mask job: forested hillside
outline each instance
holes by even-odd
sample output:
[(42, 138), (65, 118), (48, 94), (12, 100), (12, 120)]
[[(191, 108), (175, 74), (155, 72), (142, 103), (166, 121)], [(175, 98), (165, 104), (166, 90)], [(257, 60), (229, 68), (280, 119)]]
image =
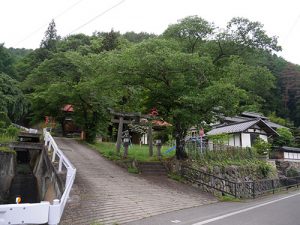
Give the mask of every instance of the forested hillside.
[(232, 115), (246, 110), (275, 115), (290, 120), (296, 126), (300, 126), (300, 70), (298, 65), (294, 65), (275, 55), (281, 48), (277, 42), (277, 38), (268, 36), (259, 22), (253, 22), (243, 18), (233, 18), (224, 29), (219, 29), (212, 23), (195, 15), (180, 20), (175, 24), (170, 25), (159, 37), (153, 34), (128, 32), (123, 34), (113, 30), (109, 32), (96, 32), (92, 35), (76, 34), (61, 38), (52, 20), (38, 49), (33, 50), (17, 49), (8, 49), (2, 44), (0, 48), (0, 102), (0, 111), (4, 111), (13, 122), (29, 122), (34, 123), (44, 120), (45, 116), (50, 115), (59, 121), (63, 118), (61, 108), (66, 104), (71, 104), (75, 107), (74, 114), (76, 123), (85, 131), (89, 141), (93, 141), (97, 132), (104, 134), (109, 123), (109, 115), (108, 108), (128, 112), (136, 111), (147, 113), (153, 108), (158, 108), (159, 116), (173, 124), (173, 132), (179, 151), (184, 144), (180, 142), (190, 126), (215, 119), (217, 115)]

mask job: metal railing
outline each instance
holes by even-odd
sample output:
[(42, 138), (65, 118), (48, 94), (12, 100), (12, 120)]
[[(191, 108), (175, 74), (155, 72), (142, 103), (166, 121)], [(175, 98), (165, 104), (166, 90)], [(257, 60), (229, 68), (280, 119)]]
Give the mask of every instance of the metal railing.
[(54, 163), (58, 158), (58, 172), (62, 172), (65, 168), (66, 174), (65, 188), (61, 198), (53, 200), (53, 205), (48, 202), (44, 202), (31, 204), (14, 204), (0, 205), (0, 225), (5, 225), (10, 224), (10, 225), (33, 224), (42, 224), (47, 223), (50, 225), (57, 225), (60, 221), (66, 204), (69, 197), (70, 192), (75, 179), (76, 170), (72, 164), (64, 154), (58, 147), (51, 134), (44, 129), (43, 133), (44, 135), (45, 146), (47, 147), (48, 151), (52, 153), (52, 157), (51, 161)]
[(274, 193), (279, 190), (286, 189), (293, 187), (300, 187), (300, 176), (294, 177), (289, 177), (274, 179), (265, 179), (253, 181), (249, 181), (239, 182), (226, 179), (192, 168), (185, 166), (181, 166), (181, 174), (184, 178), (193, 183), (206, 187), (208, 191), (219, 191), (222, 193), (231, 195), (237, 198), (255, 198), (262, 195), (269, 193)]

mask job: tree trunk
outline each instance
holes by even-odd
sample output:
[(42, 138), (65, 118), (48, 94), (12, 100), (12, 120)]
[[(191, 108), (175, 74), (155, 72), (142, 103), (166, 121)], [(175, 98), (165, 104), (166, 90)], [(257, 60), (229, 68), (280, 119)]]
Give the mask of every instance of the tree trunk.
[(96, 138), (96, 136), (93, 131), (92, 133), (90, 130), (86, 130), (85, 133), (85, 137), (87, 142), (90, 143), (94, 143)]
[(179, 124), (175, 124), (175, 128), (174, 133), (175, 131), (176, 147), (176, 156), (178, 160), (182, 160), (187, 158), (188, 157), (186, 152), (185, 151), (185, 139), (187, 131), (187, 129), (183, 128), (180, 123)]
[(86, 136), (86, 141), (90, 143), (95, 143), (97, 132), (97, 113), (93, 111), (92, 120), (89, 121), (88, 119), (88, 115), (86, 110), (84, 111), (85, 125), (85, 129), (84, 129)]

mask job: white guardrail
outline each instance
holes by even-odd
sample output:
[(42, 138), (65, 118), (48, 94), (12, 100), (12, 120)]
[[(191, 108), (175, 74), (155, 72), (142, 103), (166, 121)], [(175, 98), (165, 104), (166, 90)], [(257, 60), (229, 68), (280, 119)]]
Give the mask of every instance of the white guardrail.
[(51, 135), (45, 128), (43, 131), (45, 144), (48, 148), (49, 153), (52, 149), (52, 162), (55, 162), (58, 158), (58, 172), (62, 172), (66, 168), (66, 178), (65, 189), (61, 198), (62, 199), (55, 199), (51, 205), (49, 202), (45, 202), (30, 204), (14, 204), (0, 205), (0, 225), (10, 225), (33, 224), (42, 224), (47, 223), (50, 225), (55, 225), (59, 224), (61, 218), (71, 190), (72, 186), (74, 182), (76, 173), (76, 169), (59, 148)]
[(37, 134), (38, 132), (38, 130), (37, 129), (27, 128), (14, 123), (12, 123), (12, 125), (22, 130), (24, 130), (29, 133), (32, 133)]

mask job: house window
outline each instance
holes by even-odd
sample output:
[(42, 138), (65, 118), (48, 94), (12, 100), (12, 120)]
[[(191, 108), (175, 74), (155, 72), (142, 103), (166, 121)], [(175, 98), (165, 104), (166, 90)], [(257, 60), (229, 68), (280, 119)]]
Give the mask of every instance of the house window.
[(250, 135), (251, 145), (252, 147), (253, 145), (258, 137), (259, 137), (259, 134), (255, 133), (251, 133)]

